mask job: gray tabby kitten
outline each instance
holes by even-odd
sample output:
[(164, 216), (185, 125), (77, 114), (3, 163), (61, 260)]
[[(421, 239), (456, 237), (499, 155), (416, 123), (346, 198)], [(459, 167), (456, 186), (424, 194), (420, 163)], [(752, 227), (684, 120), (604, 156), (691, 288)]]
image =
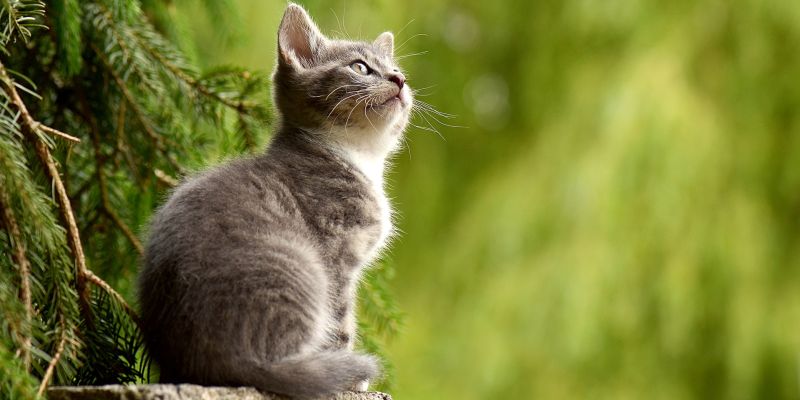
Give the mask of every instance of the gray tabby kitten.
[(383, 190), (383, 170), (386, 157), (393, 152), (407, 124), (413, 97), (393, 59), (393, 35), (386, 31), (372, 43), (332, 40), (323, 36), (302, 7), (290, 3), (285, 12), (278, 32), (279, 58), (274, 77), (274, 99), (281, 117), (280, 125), (264, 155), (243, 159), (205, 171), (181, 184), (152, 219), (143, 268), (138, 282), (144, 334), (149, 353), (160, 367), (162, 382), (187, 382), (208, 385), (241, 385), (302, 398), (310, 398), (350, 389), (366, 390), (366, 382), (379, 373), (378, 361), (372, 356), (354, 352), (356, 287), (362, 271), (376, 256), (392, 233), (390, 207)]

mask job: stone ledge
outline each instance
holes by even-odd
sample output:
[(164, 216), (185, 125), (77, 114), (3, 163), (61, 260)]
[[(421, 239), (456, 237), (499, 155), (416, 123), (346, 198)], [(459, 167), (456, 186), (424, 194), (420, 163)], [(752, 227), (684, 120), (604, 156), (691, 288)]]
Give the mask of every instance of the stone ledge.
[[(155, 384), (151, 385), (116, 385), (94, 386), (59, 386), (48, 388), (47, 398), (51, 400), (282, 400), (286, 397), (262, 393), (253, 388), (245, 387), (234, 388), (230, 387), (206, 387), (189, 384), (172, 385), (162, 384)], [(326, 400), (391, 400), (391, 396), (377, 392), (342, 392)]]

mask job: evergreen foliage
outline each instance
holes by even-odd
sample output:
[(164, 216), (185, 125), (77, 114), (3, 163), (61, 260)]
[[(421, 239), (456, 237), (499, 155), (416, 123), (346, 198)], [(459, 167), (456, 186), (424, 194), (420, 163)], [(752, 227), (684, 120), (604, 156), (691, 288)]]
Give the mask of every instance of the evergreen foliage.
[[(153, 0), (2, 0), (0, 10), (0, 217), (0, 398), (35, 398), (51, 384), (94, 384), (140, 382), (149, 380), (149, 366), (143, 353), (134, 309), (126, 300), (132, 293), (137, 261), (143, 250), (138, 231), (170, 188), (217, 145), (232, 146), (237, 153), (259, 149), (271, 120), (266, 74), (225, 65), (202, 74), (175, 44), (188, 43), (171, 23), (169, 2)], [(205, 1), (210, 13), (228, 9), (227, 2)]]
[[(151, 374), (136, 322), (136, 313), (127, 300), (132, 297), (137, 261), (144, 249), (138, 231), (170, 189), (188, 172), (222, 155), (256, 151), (262, 147), (271, 121), (266, 74), (232, 66), (218, 66), (201, 74), (193, 65), (191, 44), (169, 0), (1, 0), (0, 9), (0, 217), (0, 398), (25, 399), (39, 397), (49, 385), (147, 382)], [(395, 334), (400, 317), (384, 283), (393, 271), (388, 263), (371, 273), (363, 294), (364, 347), (380, 353), (386, 338)], [(235, 8), (229, 1), (202, 1), (208, 13), (220, 18), (220, 31), (236, 21)]]

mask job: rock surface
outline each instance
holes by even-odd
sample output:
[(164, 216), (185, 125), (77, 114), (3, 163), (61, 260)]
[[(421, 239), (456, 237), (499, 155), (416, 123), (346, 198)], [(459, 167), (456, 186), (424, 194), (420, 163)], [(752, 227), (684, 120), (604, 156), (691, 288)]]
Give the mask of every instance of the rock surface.
[[(152, 385), (117, 385), (95, 386), (60, 386), (48, 388), (48, 399), (53, 400), (282, 400), (286, 398), (280, 396), (262, 393), (253, 388), (243, 387), (236, 388), (222, 387), (206, 387), (188, 384), (173, 385), (156, 384)], [(326, 400), (391, 400), (391, 396), (377, 392), (342, 392)]]

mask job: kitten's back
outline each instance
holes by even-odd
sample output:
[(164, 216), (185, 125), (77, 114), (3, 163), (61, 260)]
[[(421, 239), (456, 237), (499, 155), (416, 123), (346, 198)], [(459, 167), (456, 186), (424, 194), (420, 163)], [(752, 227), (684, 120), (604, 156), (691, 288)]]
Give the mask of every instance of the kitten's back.
[(260, 389), (300, 397), (311, 397), (353, 388), (358, 382), (370, 379), (379, 372), (375, 358), (346, 351), (323, 351), (329, 315), (327, 300), (327, 276), (292, 195), (280, 179), (286, 171), (286, 154), (281, 163), (268, 156), (242, 160), (211, 170), (182, 184), (153, 219), (143, 270), (139, 281), (144, 333), (150, 353), (160, 366), (162, 382), (189, 382), (213, 385), (253, 385)]

